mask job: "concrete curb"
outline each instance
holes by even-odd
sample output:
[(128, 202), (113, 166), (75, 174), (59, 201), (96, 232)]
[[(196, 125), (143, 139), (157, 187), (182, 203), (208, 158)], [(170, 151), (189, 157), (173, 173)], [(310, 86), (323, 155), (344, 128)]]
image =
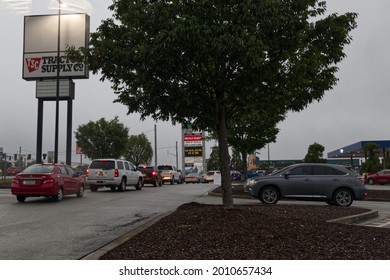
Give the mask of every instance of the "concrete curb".
[(354, 224), (359, 222), (365, 220), (378, 217), (378, 211), (376, 210), (371, 210), (371, 211), (359, 214), (349, 216), (331, 220), (326, 221), (332, 223), (349, 224)]

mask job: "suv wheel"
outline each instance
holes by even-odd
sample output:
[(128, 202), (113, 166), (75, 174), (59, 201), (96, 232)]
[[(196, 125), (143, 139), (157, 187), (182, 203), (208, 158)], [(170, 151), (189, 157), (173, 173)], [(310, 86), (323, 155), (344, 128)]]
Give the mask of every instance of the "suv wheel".
[(122, 192), (126, 191), (126, 180), (123, 178), (121, 181), (120, 185), (118, 186), (118, 190)]
[(136, 187), (135, 185), (136, 190), (141, 190), (143, 186), (143, 182), (142, 178), (139, 178)]
[(175, 181), (173, 176), (170, 183), (172, 185), (173, 185)]
[(336, 191), (334, 194), (334, 199), (333, 199), (336, 205), (346, 207), (351, 205), (353, 201), (353, 195), (351, 191), (347, 189), (341, 188), (343, 189), (336, 190)]
[(260, 192), (259, 199), (262, 203), (267, 204), (275, 204), (278, 202), (279, 198), (279, 194), (278, 190), (274, 187), (270, 186), (265, 186)]

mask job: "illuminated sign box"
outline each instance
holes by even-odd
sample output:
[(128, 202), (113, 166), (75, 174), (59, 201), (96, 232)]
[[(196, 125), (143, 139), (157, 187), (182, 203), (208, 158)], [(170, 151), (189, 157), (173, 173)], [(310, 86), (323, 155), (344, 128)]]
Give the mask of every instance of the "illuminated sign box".
[[(42, 15), (38, 16), (25, 16), (24, 21), (23, 67), (23, 79), (29, 80), (53, 79), (57, 78), (58, 42), (58, 15)], [(87, 65), (83, 63), (75, 63), (70, 61), (66, 58), (65, 51), (68, 46), (73, 46), (77, 49), (81, 47), (88, 47), (89, 41), (89, 16), (86, 14), (61, 14), (60, 19), (60, 78), (75, 79), (89, 78), (89, 71)]]
[(202, 156), (202, 147), (186, 147), (184, 148), (185, 156), (186, 157), (193, 157)]

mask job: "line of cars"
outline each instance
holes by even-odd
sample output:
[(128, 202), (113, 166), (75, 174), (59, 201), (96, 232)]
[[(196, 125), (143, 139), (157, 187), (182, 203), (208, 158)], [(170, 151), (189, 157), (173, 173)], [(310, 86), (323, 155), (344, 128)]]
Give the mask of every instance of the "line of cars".
[(151, 184), (154, 186), (161, 186), (165, 182), (176, 183), (182, 183), (181, 173), (174, 166), (168, 165), (160, 165), (157, 167), (143, 165), (138, 167), (128, 161), (119, 159), (95, 159), (90, 164), (86, 172), (86, 176), (82, 176), (71, 167), (65, 164), (36, 164), (28, 167), (13, 178), (11, 186), (11, 193), (16, 196), (18, 202), (24, 202), (27, 197), (37, 197), (39, 196), (50, 197), (57, 201), (61, 201), (64, 195), (76, 194), (78, 198), (84, 195), (85, 186), (88, 184), (91, 191), (95, 192), (104, 187), (109, 188), (113, 191), (117, 190), (122, 192), (126, 191), (127, 187), (135, 187), (136, 190), (141, 190), (144, 184)]

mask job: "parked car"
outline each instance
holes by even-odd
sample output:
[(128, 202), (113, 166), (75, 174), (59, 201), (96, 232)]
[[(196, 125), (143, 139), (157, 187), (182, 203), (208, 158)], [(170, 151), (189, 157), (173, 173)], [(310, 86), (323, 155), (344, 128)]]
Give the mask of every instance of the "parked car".
[(191, 183), (200, 183), (201, 179), (201, 176), (199, 174), (195, 173), (190, 173), (185, 176), (185, 182), (186, 184)]
[(230, 170), (232, 180), (234, 181), (238, 181), (241, 180), (241, 173), (238, 171), (234, 171), (233, 169), (231, 172)]
[(24, 202), (27, 197), (38, 197), (40, 196), (51, 197), (56, 201), (61, 201), (64, 195), (76, 194), (77, 197), (83, 197), (84, 191), (84, 180), (70, 166), (62, 164), (35, 164), (28, 167), (20, 173), (16, 175), (12, 181), (11, 187), (11, 191), (16, 197), (19, 202)]
[(364, 184), (364, 177), (340, 165), (323, 164), (305, 163), (291, 165), (271, 175), (249, 179), (244, 187), (245, 192), (259, 199), (262, 203), (269, 204), (273, 204), (277, 203), (279, 199), (288, 198), (306, 200), (313, 200), (324, 201), (330, 205), (346, 206), (350, 206), (354, 200), (361, 200), (365, 198), (367, 194), (367, 190)]
[(6, 173), (6, 175), (10, 176), (14, 176), (24, 170), (22, 169), (24, 168), (16, 166), (12, 166), (12, 167), (7, 168)]
[(162, 179), (161, 172), (159, 172), (157, 168), (153, 166), (150, 166), (143, 165), (138, 167), (138, 169), (142, 172), (144, 184), (151, 184), (156, 187), (157, 186), (162, 186)]
[(143, 176), (141, 172), (131, 163), (125, 160), (117, 159), (94, 159), (90, 164), (87, 170), (86, 180), (89, 185), (91, 191), (93, 192), (97, 191), (99, 187), (105, 187), (109, 188), (113, 191), (117, 189), (120, 191), (124, 192), (128, 186), (134, 186), (137, 190), (141, 190), (143, 186)]
[(390, 183), (390, 169), (385, 169), (376, 173), (368, 175), (367, 178), (367, 183), (371, 185), (376, 184), (385, 184)]
[(216, 174), (220, 174), (220, 171), (216, 170), (211, 170), (213, 171), (207, 171), (207, 172), (204, 176), (204, 178), (203, 176), (205, 182), (208, 183), (213, 182), (214, 180), (215, 173)]

